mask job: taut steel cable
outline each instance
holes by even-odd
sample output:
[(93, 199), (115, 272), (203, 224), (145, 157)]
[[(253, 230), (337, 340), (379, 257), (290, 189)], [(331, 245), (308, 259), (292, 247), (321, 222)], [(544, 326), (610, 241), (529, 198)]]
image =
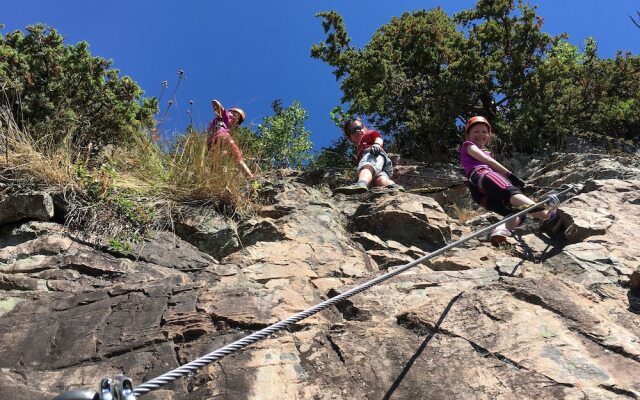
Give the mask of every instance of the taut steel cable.
[(179, 378), (194, 372), (199, 369), (258, 341), (265, 339), (274, 333), (284, 329), (327, 308), (393, 277), (425, 261), (443, 253), (471, 239), (479, 236), (502, 224), (518, 217), (537, 207), (542, 206), (549, 202), (555, 205), (559, 203), (559, 196), (576, 189), (573, 185), (567, 185), (566, 189), (560, 192), (547, 195), (545, 200), (539, 202), (526, 209), (513, 214), (493, 224), (424, 256), (397, 268), (354, 288), (305, 310), (295, 314), (288, 318), (260, 330), (197, 359), (148, 381), (134, 388), (134, 395), (141, 396)]

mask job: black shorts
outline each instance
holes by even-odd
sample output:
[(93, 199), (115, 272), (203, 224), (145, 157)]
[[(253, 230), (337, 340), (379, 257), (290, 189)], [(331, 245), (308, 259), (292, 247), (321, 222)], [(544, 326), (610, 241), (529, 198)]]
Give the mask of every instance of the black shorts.
[(519, 187), (515, 186), (505, 177), (489, 169), (481, 169), (472, 173), (469, 178), (469, 182), (468, 186), (473, 200), (484, 208), (503, 216), (506, 216), (515, 212), (510, 202), (510, 198), (515, 195), (523, 193)]

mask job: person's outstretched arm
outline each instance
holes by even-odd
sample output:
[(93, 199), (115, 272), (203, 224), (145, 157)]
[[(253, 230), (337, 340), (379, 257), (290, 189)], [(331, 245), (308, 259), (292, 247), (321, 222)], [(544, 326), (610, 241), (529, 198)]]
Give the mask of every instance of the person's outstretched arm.
[(249, 168), (243, 160), (238, 162), (244, 174), (249, 178), (253, 178), (254, 176), (252, 172), (251, 172)]
[(212, 101), (212, 107), (214, 111), (215, 116), (219, 118), (223, 118), (224, 112), (225, 110), (221, 103), (218, 100), (214, 99)]
[(226, 142), (226, 146), (230, 149), (232, 153), (234, 158), (240, 167), (243, 172), (247, 177), (252, 178), (253, 174), (245, 163), (244, 158), (242, 152), (234, 140), (229, 136), (225, 137)]

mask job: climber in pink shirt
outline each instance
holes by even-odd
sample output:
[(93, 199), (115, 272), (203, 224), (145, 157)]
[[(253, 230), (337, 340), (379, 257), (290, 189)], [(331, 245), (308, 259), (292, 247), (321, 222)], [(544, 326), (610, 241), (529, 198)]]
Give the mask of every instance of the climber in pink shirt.
[[(491, 153), (486, 147), (492, 137), (492, 129), (487, 119), (481, 116), (474, 116), (466, 122), (464, 134), (464, 141), (459, 150), (461, 163), (468, 179), (468, 186), (473, 200), (487, 210), (495, 212), (503, 216), (507, 216), (515, 212), (514, 207), (529, 206), (536, 203), (523, 194), (521, 189), (527, 184), (494, 159)], [(531, 215), (542, 220), (541, 230), (551, 234), (560, 234), (559, 229), (565, 230), (560, 225), (560, 216), (555, 209), (549, 212), (541, 210), (532, 210)], [(493, 229), (490, 235), (491, 243), (495, 246), (505, 242), (514, 228), (518, 226), (524, 221), (524, 217), (518, 217)]]
[(225, 154), (230, 151), (243, 172), (247, 177), (252, 178), (253, 174), (248, 167), (245, 162), (241, 151), (233, 139), (231, 129), (235, 128), (241, 124), (245, 120), (246, 116), (243, 110), (238, 108), (231, 108), (226, 110), (219, 101), (214, 99), (212, 105), (215, 116), (208, 127), (209, 136), (207, 140), (207, 146), (210, 153), (215, 149), (222, 148)]

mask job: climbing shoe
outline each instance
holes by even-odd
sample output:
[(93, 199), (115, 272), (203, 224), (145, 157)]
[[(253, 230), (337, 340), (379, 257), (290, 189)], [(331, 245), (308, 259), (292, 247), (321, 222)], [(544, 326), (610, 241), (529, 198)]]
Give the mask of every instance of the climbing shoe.
[(491, 244), (495, 247), (500, 247), (500, 245), (506, 242), (507, 238), (511, 236), (511, 231), (503, 224), (491, 230), (490, 238)]
[(336, 193), (349, 194), (358, 194), (365, 193), (369, 190), (365, 184), (358, 183), (354, 184), (337, 188), (333, 191)]
[(564, 235), (566, 228), (562, 220), (560, 212), (556, 208), (549, 213), (548, 218), (541, 223), (539, 228), (540, 232), (546, 234), (552, 238)]

